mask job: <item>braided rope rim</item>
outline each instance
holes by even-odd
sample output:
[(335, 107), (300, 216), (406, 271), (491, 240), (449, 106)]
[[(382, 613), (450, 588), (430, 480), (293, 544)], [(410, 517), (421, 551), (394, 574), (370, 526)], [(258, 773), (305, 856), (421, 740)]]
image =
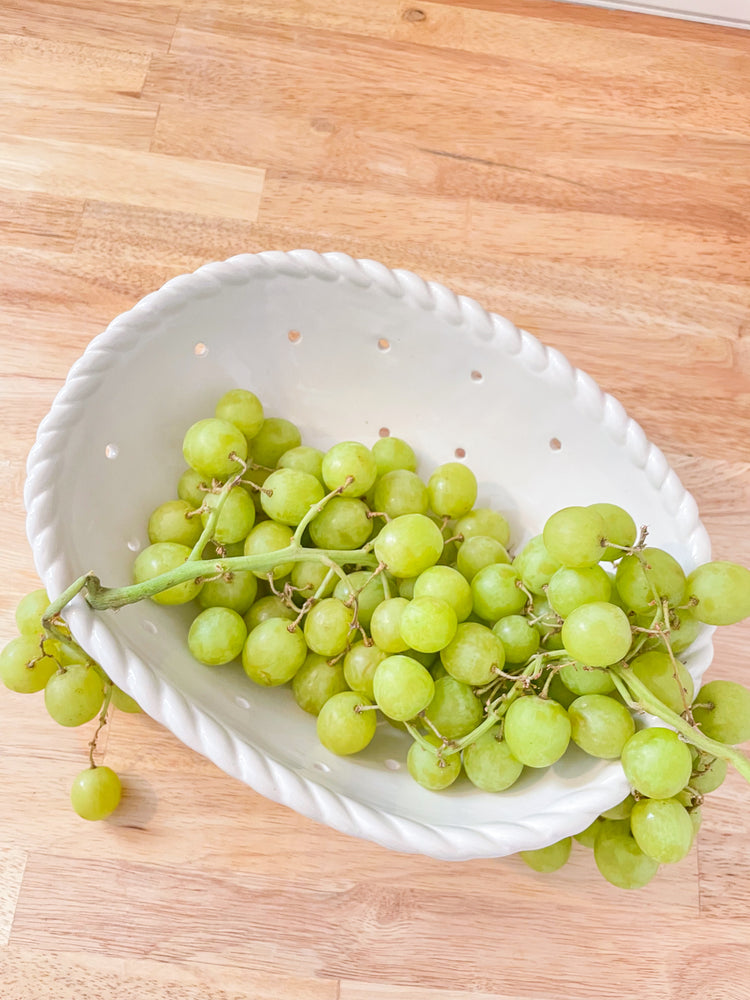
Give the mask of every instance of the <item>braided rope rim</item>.
[[(191, 300), (218, 295), (225, 286), (281, 275), (373, 287), (457, 326), (462, 325), (483, 341), (494, 340), (497, 349), (533, 374), (547, 372), (569, 389), (570, 403), (604, 426), (612, 441), (663, 497), (681, 535), (697, 562), (710, 559), (710, 544), (696, 504), (662, 454), (613, 396), (603, 392), (592, 378), (569, 363), (563, 354), (470, 299), (406, 270), (391, 270), (381, 263), (336, 252), (320, 253), (304, 249), (239, 255), (174, 278), (113, 320), (90, 344), (72, 368), (40, 427), (28, 458), (24, 500), (27, 511), (26, 528), (37, 570), (52, 597), (61, 592), (75, 576), (57, 542), (55, 460), (88, 397), (99, 387), (101, 376), (133, 345)], [(135, 695), (144, 710), (186, 744), (264, 796), (345, 833), (359, 836), (394, 850), (448, 860), (496, 857), (543, 846), (586, 827), (600, 812), (621, 800), (629, 790), (619, 762), (607, 762), (591, 784), (565, 793), (556, 802), (519, 822), (502, 820), (478, 826), (432, 825), (375, 809), (292, 770), (259, 751), (156, 674), (150, 666), (133, 653), (79, 597), (69, 606), (67, 618), (79, 642), (106, 666), (115, 683)], [(691, 652), (691, 671), (698, 680), (712, 659), (711, 630), (706, 629)]]

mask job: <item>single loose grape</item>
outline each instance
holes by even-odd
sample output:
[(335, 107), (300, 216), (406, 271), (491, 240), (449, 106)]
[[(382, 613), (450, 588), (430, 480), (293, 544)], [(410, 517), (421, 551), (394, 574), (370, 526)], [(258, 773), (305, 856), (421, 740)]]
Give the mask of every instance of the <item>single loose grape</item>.
[(492, 564), (481, 569), (472, 579), (471, 586), (475, 613), (482, 619), (494, 623), (501, 618), (521, 611), (526, 606), (527, 598), (520, 586), (520, 578), (517, 572), (511, 565), (501, 564)]
[(165, 502), (157, 507), (150, 516), (147, 529), (150, 542), (174, 542), (192, 548), (200, 537), (202, 529), (200, 516), (187, 516), (193, 514), (195, 509), (188, 502), (179, 499)]
[(416, 513), (423, 514), (427, 511), (429, 504), (428, 488), (416, 474), (407, 470), (399, 469), (387, 473), (379, 478), (375, 484), (373, 504), (376, 511), (385, 513), (392, 518), (405, 514)]
[[(169, 542), (161, 542), (149, 546), (141, 551), (136, 558), (133, 567), (134, 582), (138, 584), (152, 579), (172, 570), (185, 563), (192, 552), (187, 546)], [(200, 591), (202, 584), (190, 579), (151, 596), (155, 603), (170, 606), (184, 604), (194, 599)]]
[(322, 745), (331, 752), (338, 755), (349, 755), (359, 752), (367, 746), (375, 735), (377, 720), (375, 711), (370, 700), (358, 692), (346, 691), (334, 695), (325, 702), (317, 717), (317, 735)]
[(254, 436), (252, 440), (252, 458), (254, 463), (267, 469), (274, 469), (284, 453), (301, 444), (301, 435), (298, 427), (286, 418), (270, 417), (265, 419), (260, 429)]
[(395, 654), (385, 658), (378, 666), (373, 677), (373, 687), (376, 704), (386, 716), (397, 721), (407, 721), (415, 717), (428, 706), (434, 695), (434, 682), (428, 670), (411, 657), (400, 654)]
[(470, 583), (479, 571), (492, 564), (510, 564), (511, 560), (504, 546), (497, 539), (487, 536), (475, 535), (463, 542), (458, 549), (456, 560), (456, 568), (466, 579)]
[(498, 541), (503, 547), (507, 547), (510, 540), (510, 528), (508, 522), (501, 513), (488, 508), (475, 508), (458, 519), (455, 525), (455, 533), (461, 536), (464, 541), (476, 536), (490, 537)]
[(462, 574), (452, 567), (439, 565), (428, 568), (415, 579), (412, 597), (416, 598), (425, 597), (439, 598), (450, 604), (454, 611), (458, 621), (463, 621), (471, 614), (473, 605), (471, 588)]
[(580, 748), (593, 757), (605, 759), (613, 759), (619, 757), (626, 743), (635, 731), (635, 724), (629, 711), (624, 705), (605, 694), (592, 694), (582, 696), (573, 701), (567, 710), (571, 724), (571, 738)]
[(540, 631), (522, 615), (509, 615), (498, 620), (493, 627), (493, 631), (500, 639), (505, 650), (505, 662), (523, 664), (539, 649), (540, 641)]
[(553, 610), (564, 619), (576, 608), (586, 603), (610, 601), (612, 590), (610, 580), (605, 570), (601, 566), (577, 568), (562, 567), (552, 575), (547, 590), (547, 598)]
[(484, 713), (484, 707), (480, 699), (475, 695), (472, 687), (446, 675), (434, 681), (434, 695), (426, 710), (426, 717), (445, 739), (453, 740), (468, 735), (481, 723)]
[(471, 783), (485, 792), (499, 792), (511, 787), (520, 776), (523, 770), (523, 764), (514, 757), (506, 741), (500, 738), (501, 730), (500, 725), (495, 725), (481, 735), (463, 751), (463, 763), (465, 772)]
[(310, 537), (318, 548), (347, 550), (360, 548), (370, 537), (373, 525), (367, 506), (363, 501), (354, 497), (343, 496), (331, 498), (310, 524)]
[(238, 612), (226, 607), (209, 607), (198, 614), (191, 624), (187, 639), (188, 647), (192, 655), (200, 662), (207, 665), (221, 665), (232, 661), (241, 654), (247, 635), (247, 626)]
[(497, 677), (496, 670), (503, 668), (505, 661), (505, 652), (501, 641), (491, 630), (482, 624), (471, 622), (464, 622), (458, 625), (453, 640), (440, 653), (441, 660), (448, 673), (457, 680), (476, 686), (486, 684)]
[(200, 474), (208, 478), (223, 481), (239, 472), (248, 453), (247, 441), (243, 433), (233, 424), (221, 419), (207, 418), (194, 423), (187, 431), (183, 441), (183, 455), (188, 465)]
[(564, 566), (579, 568), (596, 565), (603, 558), (606, 527), (604, 519), (597, 511), (578, 506), (570, 506), (562, 509), (553, 514), (546, 522), (543, 531), (543, 543), (548, 552)]
[(21, 635), (27, 635), (38, 636), (42, 631), (42, 617), (51, 603), (46, 591), (43, 587), (35, 590), (21, 598), (15, 612), (15, 621)]
[(248, 635), (242, 651), (242, 662), (245, 672), (251, 680), (264, 686), (278, 686), (291, 680), (304, 662), (308, 652), (308, 648), (300, 628), (289, 632), (289, 623), (283, 618), (269, 618), (256, 626)]
[[(343, 496), (362, 497), (374, 484), (377, 477), (377, 467), (375, 459), (370, 449), (360, 443), (352, 441), (345, 441), (334, 445), (324, 456), (322, 464), (322, 473), (326, 487), (330, 490), (341, 488)], [(352, 482), (346, 482), (351, 477)]]
[(259, 398), (252, 392), (239, 388), (228, 390), (219, 400), (215, 410), (215, 417), (231, 423), (239, 429), (247, 439), (253, 438), (260, 430), (264, 421), (263, 407)]
[(428, 482), (429, 504), (434, 513), (441, 517), (459, 518), (468, 513), (472, 508), (477, 496), (477, 483), (475, 475), (468, 467), (457, 462), (449, 462), (437, 467), (432, 474)]
[(277, 463), (279, 469), (284, 468), (293, 469), (307, 473), (315, 477), (323, 485), (322, 470), (322, 462), (324, 454), (321, 450), (308, 446), (301, 445), (290, 449), (282, 454)]
[(332, 597), (324, 599), (313, 606), (307, 614), (304, 626), (304, 636), (308, 646), (314, 652), (330, 658), (344, 651), (348, 643), (354, 616), (354, 609), (346, 606), (342, 601)]
[(414, 451), (408, 443), (397, 437), (390, 436), (383, 438), (379, 438), (373, 445), (371, 450), (376, 462), (378, 476), (382, 476), (391, 471), (398, 469), (403, 469), (414, 472), (417, 468), (417, 461)]
[(272, 472), (265, 482), (261, 497), (261, 505), (266, 514), (276, 522), (293, 526), (297, 526), (313, 505), (323, 500), (324, 490), (320, 481), (311, 474), (294, 469), (282, 468)]
[(672, 798), (688, 784), (692, 771), (692, 758), (687, 744), (681, 741), (675, 732), (662, 727), (653, 727), (639, 730), (627, 741), (622, 751), (621, 760), (625, 775), (633, 789), (650, 798)]
[(419, 514), (407, 514), (395, 518), (386, 524), (380, 531), (374, 542), (374, 550), (378, 559), (385, 564), (389, 572), (397, 578), (414, 577), (436, 563), (443, 550), (443, 537), (439, 528), (429, 517)]
[(213, 532), (213, 537), (221, 546), (243, 541), (255, 524), (256, 510), (252, 499), (241, 486), (233, 486), (225, 497), (221, 494), (213, 493), (206, 494), (204, 501), (205, 510), (201, 515), (202, 526), (206, 526), (212, 511), (221, 504), (221, 508)]
[(603, 517), (605, 524), (605, 533), (607, 541), (614, 544), (606, 546), (600, 558), (605, 561), (613, 561), (619, 559), (623, 554), (623, 549), (615, 546), (629, 547), (635, 543), (637, 536), (637, 529), (634, 521), (630, 514), (621, 507), (610, 503), (593, 503), (587, 508), (594, 511)]
[(334, 695), (349, 689), (344, 676), (344, 670), (340, 663), (331, 664), (324, 656), (310, 652), (292, 680), (292, 689), (295, 700), (302, 709), (310, 714), (318, 715), (324, 704)]
[(632, 632), (627, 616), (621, 609), (607, 602), (592, 602), (580, 606), (573, 610), (565, 620), (562, 629), (562, 640), (565, 648), (572, 658), (587, 666), (603, 667), (618, 662), (628, 653), (632, 640)]
[(684, 665), (664, 652), (650, 651), (635, 657), (629, 664), (634, 673), (658, 699), (677, 714), (682, 714), (693, 701), (694, 689), (693, 680)]
[(567, 837), (547, 847), (539, 849), (518, 852), (525, 863), (535, 871), (542, 873), (549, 873), (559, 870), (567, 861), (571, 853), (572, 843), (571, 837)]
[(698, 693), (693, 711), (695, 722), (707, 736), (720, 742), (734, 745), (750, 740), (750, 690), (738, 683), (725, 680), (714, 680), (702, 686)]
[(634, 804), (630, 818), (631, 829), (633, 836), (641, 850), (647, 855), (660, 863), (675, 863), (683, 859), (690, 851), (694, 837), (693, 824), (687, 811), (675, 798), (657, 799), (645, 798)]
[(105, 819), (114, 812), (120, 802), (122, 791), (120, 779), (114, 771), (106, 766), (95, 766), (82, 771), (74, 780), (71, 790), (71, 803), (75, 811), (81, 818), (91, 821), (97, 821)]
[[(454, 783), (461, 773), (461, 759), (459, 754), (455, 754), (443, 756), (438, 754), (437, 744), (434, 751), (428, 749), (414, 741), (407, 754), (407, 767), (412, 778), (423, 787), (432, 791), (441, 791)], [(425, 738), (429, 742), (434, 742), (429, 736)]]
[(401, 637), (409, 647), (426, 653), (435, 652), (445, 648), (455, 635), (457, 626), (457, 618), (453, 607), (446, 601), (439, 598), (426, 596), (414, 598), (403, 611), (400, 622)]
[(39, 634), (33, 635), (26, 634), (15, 637), (0, 651), (0, 679), (7, 688), (18, 693), (34, 693), (43, 689), (58, 669), (58, 661), (51, 656), (42, 654)]
[(686, 597), (696, 599), (698, 603), (692, 610), (694, 615), (700, 622), (711, 625), (729, 625), (739, 622), (750, 615), (750, 569), (729, 561), (715, 561), (701, 565), (690, 574), (686, 583)]
[(657, 600), (666, 599), (670, 605), (675, 607), (683, 603), (686, 595), (686, 579), (684, 571), (677, 561), (668, 553), (658, 548), (646, 547), (641, 552), (623, 556), (618, 566), (615, 579), (617, 590), (625, 605), (639, 613), (653, 612)]
[[(254, 556), (267, 555), (288, 548), (292, 541), (293, 531), (290, 526), (279, 524), (274, 521), (262, 521), (254, 526), (245, 539), (244, 548), (244, 554), (248, 556)], [(276, 580), (289, 574), (294, 564), (281, 562), (273, 567), (273, 579)], [(269, 570), (253, 570), (256, 576), (262, 579), (267, 578)]]
[(347, 652), (343, 662), (343, 672), (345, 680), (351, 690), (359, 692), (374, 700), (373, 679), (378, 666), (387, 656), (387, 652), (381, 649), (376, 644), (368, 645), (364, 642), (357, 642)]
[(45, 706), (49, 714), (58, 724), (68, 727), (76, 727), (92, 720), (101, 709), (104, 698), (104, 691), (102, 679), (96, 669), (80, 664), (74, 664), (53, 675), (49, 680), (44, 690)]
[(528, 695), (516, 699), (510, 705), (505, 715), (504, 736), (510, 750), (521, 763), (531, 767), (547, 767), (560, 759), (567, 749), (571, 735), (571, 723), (567, 712), (559, 703), (533, 695)]

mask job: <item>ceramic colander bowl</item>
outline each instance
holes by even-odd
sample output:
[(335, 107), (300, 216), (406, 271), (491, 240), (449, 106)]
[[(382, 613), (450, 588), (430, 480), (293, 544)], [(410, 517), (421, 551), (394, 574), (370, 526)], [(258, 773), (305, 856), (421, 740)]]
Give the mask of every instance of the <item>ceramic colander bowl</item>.
[[(426, 476), (437, 463), (463, 458), (479, 478), (479, 503), (503, 510), (511, 524), (515, 549), (540, 530), (546, 517), (560, 506), (605, 501), (620, 503), (650, 529), (650, 540), (671, 552), (688, 569), (710, 557), (708, 539), (694, 502), (662, 455), (616, 401), (558, 353), (475, 302), (410, 273), (337, 253), (294, 251), (238, 256), (174, 279), (113, 321), (73, 366), (40, 430), (29, 457), (26, 489), (27, 529), (38, 571), (52, 598), (89, 568), (107, 585), (129, 584), (134, 554), (147, 543), (146, 524), (151, 509), (173, 496), (184, 465), (180, 443), (189, 424), (212, 413), (217, 398), (232, 386), (249, 388), (262, 399), (268, 415), (285, 416), (299, 425), (305, 442), (324, 449), (339, 440), (354, 439), (369, 444), (388, 431), (411, 442)], [(237, 664), (209, 669), (189, 656), (185, 639), (191, 611), (145, 603), (95, 614), (79, 597), (66, 612), (80, 644), (154, 717), (187, 744), (260, 793), (322, 823), (397, 850), (452, 860), (497, 856), (544, 846), (582, 829), (628, 793), (619, 762), (596, 761), (573, 748), (551, 769), (527, 773), (504, 794), (484, 794), (462, 780), (443, 793), (432, 793), (415, 784), (405, 769), (406, 736), (384, 723), (367, 750), (353, 758), (336, 758), (317, 742), (314, 718), (298, 709), (288, 689), (254, 687)], [(711, 659), (710, 630), (705, 630), (686, 658), (697, 682)]]

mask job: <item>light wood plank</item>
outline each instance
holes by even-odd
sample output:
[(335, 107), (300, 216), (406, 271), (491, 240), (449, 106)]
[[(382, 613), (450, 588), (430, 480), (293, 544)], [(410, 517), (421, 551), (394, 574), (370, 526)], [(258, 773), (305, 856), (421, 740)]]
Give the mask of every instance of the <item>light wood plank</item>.
[(0, 848), (0, 950), (8, 944), (24, 873), (27, 859), (27, 853), (17, 848)]

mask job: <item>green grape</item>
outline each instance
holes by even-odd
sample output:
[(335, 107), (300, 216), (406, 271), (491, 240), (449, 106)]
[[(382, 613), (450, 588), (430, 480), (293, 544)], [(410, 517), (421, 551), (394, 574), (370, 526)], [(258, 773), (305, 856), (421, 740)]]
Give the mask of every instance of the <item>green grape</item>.
[(702, 686), (699, 691), (692, 711), (695, 722), (707, 736), (722, 743), (734, 745), (750, 740), (750, 690), (742, 685), (735, 682), (724, 680), (714, 680)]
[(493, 627), (493, 631), (500, 639), (504, 647), (506, 662), (517, 664), (525, 663), (539, 649), (541, 636), (538, 629), (529, 623), (528, 619), (521, 615), (509, 615), (498, 620)]
[(397, 469), (385, 474), (378, 479), (375, 485), (373, 502), (374, 510), (385, 513), (392, 518), (405, 514), (417, 513), (422, 514), (426, 513), (429, 503), (428, 489), (419, 477), (414, 473), (407, 470)]
[(612, 589), (609, 577), (600, 565), (575, 569), (563, 566), (552, 575), (547, 590), (547, 598), (554, 611), (564, 619), (576, 608), (586, 603), (610, 601)]
[(490, 565), (497, 564), (510, 564), (510, 557), (502, 544), (495, 539), (488, 536), (476, 535), (463, 542), (458, 549), (456, 560), (456, 568), (470, 584), (479, 571)]
[(111, 700), (110, 704), (117, 709), (129, 714), (137, 714), (142, 711), (137, 702), (129, 695), (116, 685), (112, 685), (111, 692)]
[[(361, 497), (373, 486), (377, 477), (377, 466), (373, 453), (365, 446), (357, 442), (345, 441), (334, 445), (324, 456), (322, 464), (322, 473), (326, 487), (330, 490), (341, 488), (343, 496)], [(353, 482), (346, 483), (350, 476)]]
[(435, 744), (435, 750), (431, 751), (416, 742), (412, 743), (407, 754), (407, 767), (410, 774), (415, 781), (423, 787), (432, 791), (441, 791), (453, 784), (461, 773), (461, 761), (459, 753), (446, 756), (438, 755), (437, 742), (429, 736), (425, 736), (427, 742)]
[(447, 520), (440, 518), (429, 511), (427, 517), (430, 517), (438, 527), (444, 540), (443, 548), (437, 564), (450, 567), (455, 567), (457, 556), (459, 546), (455, 538), (455, 533), (454, 529), (455, 521)]
[(34, 635), (24, 634), (11, 639), (0, 653), (0, 679), (7, 688), (18, 693), (34, 693), (43, 689), (58, 669), (58, 661), (49, 655), (42, 655), (40, 644), (40, 633)]
[(304, 662), (308, 652), (307, 645), (300, 629), (289, 630), (289, 624), (284, 618), (269, 618), (257, 625), (248, 635), (242, 650), (242, 662), (244, 670), (250, 679), (263, 686), (278, 686), (291, 680)]
[(560, 677), (560, 672), (555, 672), (552, 677), (548, 689), (548, 696), (553, 700), (560, 703), (566, 710), (578, 695), (570, 690), (563, 682)]
[(679, 653), (687, 649), (699, 635), (703, 625), (690, 610), (682, 608), (678, 610), (670, 609), (670, 633), (669, 638), (673, 653)]
[(197, 472), (208, 479), (225, 480), (241, 471), (242, 465), (248, 454), (246, 437), (236, 426), (224, 420), (215, 418), (207, 418), (194, 423), (188, 430), (183, 441), (183, 453), (186, 463)]
[(626, 614), (619, 608), (607, 602), (592, 602), (580, 606), (571, 612), (564, 622), (562, 628), (562, 640), (565, 648), (572, 658), (587, 666), (604, 667), (618, 662), (628, 653), (632, 640), (631, 628)]
[(595, 565), (602, 559), (604, 551), (603, 543), (606, 533), (605, 519), (597, 511), (578, 506), (570, 506), (557, 511), (546, 521), (543, 531), (543, 543), (549, 554), (564, 566), (575, 568), (582, 568)]
[(687, 744), (681, 741), (675, 732), (662, 727), (653, 727), (638, 731), (628, 740), (622, 750), (621, 761), (627, 779), (633, 789), (650, 798), (671, 798), (684, 788), (689, 782), (692, 771), (692, 757)]
[(254, 393), (240, 388), (236, 388), (226, 392), (218, 401), (215, 411), (215, 416), (236, 426), (247, 439), (254, 438), (262, 428), (264, 420), (264, 411), (260, 400)]
[(631, 546), (635, 543), (637, 536), (637, 529), (634, 521), (630, 514), (621, 507), (610, 503), (596, 503), (588, 506), (588, 509), (598, 513), (604, 518), (606, 539), (613, 544), (606, 547), (600, 558), (605, 561), (613, 561), (619, 559), (623, 554), (622, 549), (613, 546)]
[(267, 469), (274, 469), (284, 453), (301, 445), (301, 434), (295, 424), (283, 418), (271, 417), (265, 419), (260, 429), (254, 436), (252, 440), (252, 458), (254, 463)]
[(204, 584), (198, 596), (197, 601), (201, 608), (221, 607), (231, 609), (243, 616), (250, 608), (256, 599), (258, 587), (257, 577), (249, 571), (229, 571), (217, 579), (209, 580)]
[(375, 735), (377, 720), (371, 701), (360, 693), (351, 691), (345, 691), (334, 695), (325, 702), (317, 717), (317, 735), (322, 745), (331, 752), (338, 755), (349, 755), (359, 752), (369, 744)]
[(457, 618), (454, 609), (447, 601), (433, 597), (415, 597), (402, 612), (400, 623), (401, 636), (410, 648), (424, 652), (437, 652), (447, 646), (456, 634)]
[[(141, 551), (136, 558), (133, 567), (133, 576), (135, 584), (144, 582), (177, 568), (187, 561), (192, 551), (187, 546), (175, 543), (165, 542), (151, 545)], [(194, 580), (187, 580), (152, 596), (152, 600), (158, 604), (170, 606), (184, 604), (196, 598), (200, 591), (202, 585)]]
[(573, 835), (573, 839), (580, 843), (585, 847), (593, 849), (595, 845), (596, 839), (604, 821), (601, 817), (597, 817), (591, 824), (578, 833)]
[(549, 846), (544, 848), (519, 852), (520, 856), (528, 866), (538, 873), (549, 873), (559, 870), (568, 861), (573, 843), (569, 836)]
[(360, 548), (370, 537), (373, 525), (366, 505), (362, 500), (352, 497), (332, 497), (310, 524), (310, 537), (316, 546), (323, 549), (338, 549), (343, 550)]
[[(305, 560), (294, 563), (291, 573), (291, 584), (300, 591), (303, 598), (313, 597), (319, 590), (329, 573), (329, 567), (316, 560)], [(333, 573), (323, 589), (317, 597), (327, 597), (332, 594), (338, 578)]]
[(534, 594), (544, 594), (544, 588), (550, 581), (554, 573), (561, 568), (561, 563), (550, 555), (544, 545), (543, 536), (537, 535), (530, 539), (513, 562), (525, 586)]
[(414, 596), (414, 588), (416, 583), (417, 577), (411, 577), (409, 578), (405, 578), (397, 581), (398, 585), (398, 590), (399, 596), (411, 600)]
[(165, 502), (155, 509), (150, 516), (147, 530), (150, 543), (165, 542), (173, 542), (187, 546), (192, 549), (200, 537), (202, 529), (200, 516), (187, 516), (194, 513), (195, 509), (186, 501), (180, 499)]
[(427, 569), (415, 579), (412, 596), (415, 598), (428, 597), (438, 598), (445, 601), (453, 608), (458, 621), (464, 621), (472, 612), (473, 602), (471, 589), (466, 579), (453, 567), (438, 565)]
[(42, 618), (51, 602), (44, 587), (33, 591), (21, 598), (15, 612), (15, 619), (17, 627), (21, 635), (29, 635), (37, 637), (43, 631)]
[(68, 727), (76, 727), (92, 720), (100, 711), (104, 698), (104, 689), (102, 679), (96, 669), (80, 664), (74, 664), (50, 677), (44, 690), (45, 705), (49, 714), (58, 724)]
[(505, 661), (504, 648), (499, 638), (487, 627), (481, 624), (470, 622), (465, 622), (458, 625), (453, 640), (440, 653), (441, 660), (448, 673), (457, 680), (476, 686), (487, 684), (497, 676), (495, 670), (503, 668)]
[(615, 580), (618, 593), (626, 606), (639, 613), (654, 612), (656, 599), (666, 599), (671, 605), (676, 607), (684, 602), (686, 591), (686, 579), (685, 574), (678, 562), (668, 553), (660, 549), (647, 547), (637, 554), (624, 555), (617, 568)]
[[(230, 489), (223, 502), (213, 533), (214, 540), (221, 545), (231, 544), (242, 541), (248, 534), (255, 524), (256, 512), (252, 499), (242, 487), (236, 485)], [(207, 509), (201, 515), (201, 522), (205, 528), (211, 513), (222, 501), (222, 494), (207, 493), (203, 504)]]
[(290, 608), (279, 595), (271, 594), (258, 599), (244, 615), (244, 620), (247, 627), (248, 633), (252, 632), (257, 626), (268, 619), (275, 618), (291, 621), (297, 619), (298, 613), (294, 608)]
[(471, 686), (458, 681), (447, 675), (434, 681), (434, 694), (426, 710), (426, 716), (445, 739), (451, 740), (458, 739), (471, 733), (482, 721), (484, 714), (483, 704), (475, 694)]
[(660, 701), (677, 714), (682, 714), (693, 701), (694, 685), (691, 677), (684, 665), (678, 660), (673, 661), (667, 653), (658, 651), (649, 651), (634, 658), (630, 663), (632, 671)]
[(688, 785), (701, 795), (706, 795), (720, 787), (726, 777), (728, 769), (728, 762), (720, 758), (713, 757), (707, 754), (690, 749), (694, 752), (693, 771)]
[(633, 795), (629, 794), (621, 802), (602, 813), (602, 818), (610, 820), (622, 820), (629, 819), (635, 801)]
[(629, 831), (629, 821), (603, 821), (597, 834), (594, 846), (594, 857), (597, 867), (604, 878), (614, 886), (627, 890), (642, 888), (652, 880), (660, 864), (642, 851)]
[(569, 744), (571, 735), (571, 724), (567, 711), (557, 702), (534, 695), (526, 695), (511, 702), (505, 715), (504, 736), (510, 750), (522, 764), (536, 768), (549, 766), (561, 758)]
[(406, 651), (409, 647), (401, 635), (400, 626), (403, 613), (409, 602), (406, 598), (398, 597), (382, 601), (373, 611), (370, 622), (370, 633), (373, 640), (380, 649), (387, 653), (398, 653)]
[(306, 617), (304, 627), (304, 637), (311, 651), (327, 657), (333, 657), (344, 651), (348, 644), (354, 615), (354, 608), (347, 607), (341, 600), (331, 597), (322, 600), (311, 608)]
[(394, 577), (400, 578), (417, 576), (425, 570), (436, 563), (443, 549), (443, 537), (439, 528), (429, 517), (419, 514), (406, 514), (393, 519), (381, 529), (374, 542), (374, 551), (379, 561), (383, 562)]
[[(264, 555), (288, 548), (292, 542), (293, 531), (290, 526), (279, 524), (274, 521), (264, 521), (255, 525), (246, 537), (244, 545), (244, 554), (248, 556)], [(282, 562), (273, 568), (273, 579), (277, 580), (291, 572), (294, 564)], [(269, 574), (267, 570), (254, 571), (256, 576), (265, 580)]]
[(371, 450), (376, 462), (377, 472), (378, 477), (382, 476), (391, 471), (398, 469), (404, 469), (408, 471), (415, 472), (417, 468), (417, 461), (414, 451), (408, 443), (396, 437), (389, 436), (384, 438), (379, 438), (373, 445)]
[(192, 468), (187, 468), (178, 481), (177, 492), (179, 498), (189, 504), (190, 507), (194, 509), (199, 508), (202, 504), (210, 485), (206, 477)]
[(630, 818), (631, 832), (640, 849), (649, 857), (660, 863), (675, 863), (683, 859), (690, 851), (694, 837), (693, 824), (687, 811), (675, 798), (657, 799), (643, 798), (633, 806)]
[(122, 791), (120, 779), (114, 771), (106, 766), (95, 766), (82, 771), (73, 782), (70, 795), (73, 809), (81, 818), (91, 821), (97, 821), (105, 819), (114, 812), (120, 802)]
[(471, 510), (477, 496), (477, 483), (475, 475), (468, 467), (457, 462), (448, 462), (436, 468), (428, 480), (429, 505), (433, 512), (441, 517), (460, 518)]
[(471, 580), (471, 587), (475, 612), (480, 618), (494, 623), (501, 618), (521, 611), (526, 606), (527, 598), (520, 586), (520, 578), (517, 572), (511, 565), (501, 564), (492, 564), (481, 569)]
[(625, 744), (635, 732), (635, 725), (631, 714), (624, 705), (605, 694), (592, 694), (579, 697), (567, 709), (571, 725), (571, 738), (579, 747), (591, 756), (604, 759), (613, 759), (619, 757)]
[(370, 629), (372, 616), (376, 608), (384, 601), (385, 595), (382, 575), (373, 576), (372, 572), (368, 570), (362, 570), (348, 574), (344, 580), (339, 580), (333, 592), (335, 598), (345, 603), (349, 602), (357, 594), (357, 619), (360, 626), (366, 630)]
[(606, 669), (589, 667), (576, 662), (572, 662), (564, 665), (559, 671), (559, 678), (568, 690), (578, 696), (593, 694), (600, 694), (605, 695), (615, 690), (615, 686), (611, 676)]
[(323, 452), (317, 448), (301, 445), (290, 449), (282, 454), (277, 463), (279, 469), (286, 468), (301, 471), (313, 476), (323, 485), (322, 468)]
[(506, 519), (501, 513), (487, 508), (475, 508), (459, 518), (455, 525), (455, 533), (462, 536), (464, 541), (477, 536), (490, 537), (499, 542), (504, 548), (508, 546), (510, 539), (510, 528)]
[(343, 662), (343, 672), (345, 680), (351, 690), (356, 691), (374, 701), (373, 679), (378, 665), (387, 657), (388, 653), (374, 644), (368, 645), (364, 642), (357, 642), (347, 652)]
[(750, 615), (750, 569), (729, 561), (714, 561), (699, 566), (689, 576), (686, 583), (686, 596), (697, 601), (697, 605), (692, 611), (698, 621), (711, 625), (729, 625), (739, 622)]
[(310, 652), (292, 680), (292, 689), (296, 703), (305, 711), (313, 715), (318, 715), (324, 704), (333, 696), (349, 689), (340, 663), (330, 664), (324, 656)]
[[(282, 468), (272, 472), (265, 482), (261, 497), (261, 507), (270, 518), (279, 523), (297, 526), (312, 506), (320, 502), (324, 496), (324, 490), (319, 480), (308, 473), (289, 468)], [(245, 498), (248, 495), (242, 491)]]
[(429, 705), (434, 695), (434, 683), (428, 670), (411, 657), (400, 654), (394, 654), (385, 658), (377, 667), (373, 680), (373, 687), (376, 704), (386, 716), (397, 721), (407, 721), (414, 718)]
[(499, 792), (511, 787), (521, 775), (524, 766), (514, 756), (505, 741), (501, 739), (501, 726), (494, 725), (463, 750), (463, 764), (466, 775), (475, 786), (486, 792)]
[(199, 613), (193, 621), (188, 632), (187, 643), (191, 654), (200, 662), (207, 665), (221, 665), (230, 662), (241, 654), (247, 635), (247, 627), (241, 615), (236, 611), (229, 608), (216, 606), (207, 608)]

